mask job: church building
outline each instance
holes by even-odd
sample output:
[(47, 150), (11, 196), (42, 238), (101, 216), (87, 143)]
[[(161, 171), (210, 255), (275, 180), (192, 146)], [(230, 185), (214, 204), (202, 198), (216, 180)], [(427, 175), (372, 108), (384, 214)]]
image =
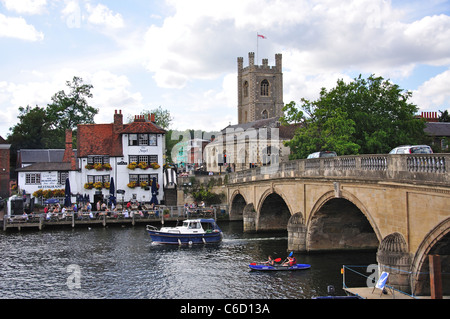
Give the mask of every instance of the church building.
[(269, 66), (268, 59), (262, 59), (262, 65), (255, 65), (254, 52), (249, 52), (248, 57), (249, 65), (244, 67), (243, 58), (239, 56), (237, 60), (238, 70), (237, 82), (238, 86), (238, 103), (237, 107), (238, 115), (238, 124), (228, 126), (222, 130), (222, 134), (205, 147), (205, 159), (208, 171), (216, 172), (225, 171), (237, 171), (259, 166), (276, 164), (289, 159), (290, 149), (283, 145), (283, 141), (291, 139), (294, 134), (296, 126), (281, 126), (279, 120), (283, 113), (283, 87), (282, 54), (275, 54), (275, 66)]

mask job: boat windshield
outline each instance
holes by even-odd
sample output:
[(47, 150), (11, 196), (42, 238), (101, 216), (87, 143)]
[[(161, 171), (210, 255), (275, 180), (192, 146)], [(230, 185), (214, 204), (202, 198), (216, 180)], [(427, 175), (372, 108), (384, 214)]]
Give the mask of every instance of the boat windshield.
[(198, 229), (202, 228), (201, 223), (196, 221), (184, 221), (183, 223), (183, 227), (186, 227), (192, 229)]

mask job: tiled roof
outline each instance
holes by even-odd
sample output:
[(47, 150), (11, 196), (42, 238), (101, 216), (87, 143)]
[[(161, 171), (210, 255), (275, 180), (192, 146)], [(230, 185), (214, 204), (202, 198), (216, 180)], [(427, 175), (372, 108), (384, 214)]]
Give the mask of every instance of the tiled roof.
[(135, 120), (135, 121), (129, 124), (125, 124), (121, 130), (118, 130), (118, 133), (122, 134), (123, 133), (149, 133), (160, 134), (164, 134), (167, 132), (166, 131), (155, 124), (151, 122), (147, 121), (143, 121)]
[(44, 162), (40, 162), (42, 163), (37, 163), (21, 168), (16, 169), (16, 171), (20, 172), (41, 171), (68, 171), (72, 170), (71, 165), (71, 163), (57, 162), (50, 163)]
[(65, 149), (22, 149), (17, 152), (20, 154), (21, 162), (24, 163), (28, 163), (49, 162), (62, 162)]
[(114, 130), (114, 124), (84, 124), (82, 125), (78, 125), (77, 138), (78, 157), (86, 157), (89, 155), (98, 155), (121, 156), (123, 155), (120, 134), (117, 134)]
[(428, 122), (424, 131), (429, 135), (434, 136), (446, 137), (450, 136), (450, 123), (448, 122)]
[(142, 121), (137, 120), (131, 123), (122, 125), (112, 124), (88, 124), (78, 125), (77, 142), (78, 157), (86, 157), (90, 155), (108, 155), (114, 157), (123, 156), (122, 141), (121, 134), (138, 133), (145, 133), (164, 134), (167, 132), (153, 123), (142, 120)]

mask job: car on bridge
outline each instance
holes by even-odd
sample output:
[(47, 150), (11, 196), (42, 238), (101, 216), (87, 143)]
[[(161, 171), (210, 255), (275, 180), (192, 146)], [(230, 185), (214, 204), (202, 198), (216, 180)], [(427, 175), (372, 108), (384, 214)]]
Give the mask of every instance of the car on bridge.
[(318, 152), (312, 153), (307, 156), (307, 159), (319, 158), (328, 157), (335, 157), (337, 156), (336, 152), (332, 151), (322, 151)]
[(433, 152), (430, 146), (426, 145), (412, 145), (414, 146), (408, 145), (404, 145), (395, 148), (390, 151), (389, 154), (432, 154)]

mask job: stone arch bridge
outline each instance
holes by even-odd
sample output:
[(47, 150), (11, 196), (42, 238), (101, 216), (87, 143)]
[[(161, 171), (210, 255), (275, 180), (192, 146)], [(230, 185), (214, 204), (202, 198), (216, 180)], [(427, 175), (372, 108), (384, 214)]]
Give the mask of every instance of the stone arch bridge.
[[(450, 258), (450, 154), (421, 154), (417, 155), (365, 155), (290, 161), (276, 165), (262, 167), (230, 174), (227, 189), (230, 219), (243, 220), (245, 232), (260, 232), (278, 230), (288, 230), (288, 251), (306, 252), (330, 250), (345, 250), (376, 249), (379, 268), (390, 273), (390, 285), (415, 294), (429, 294), (429, 276), (420, 274), (428, 273), (428, 254), (441, 254), (442, 272), (449, 272)], [(450, 292), (447, 284), (444, 292)]]

